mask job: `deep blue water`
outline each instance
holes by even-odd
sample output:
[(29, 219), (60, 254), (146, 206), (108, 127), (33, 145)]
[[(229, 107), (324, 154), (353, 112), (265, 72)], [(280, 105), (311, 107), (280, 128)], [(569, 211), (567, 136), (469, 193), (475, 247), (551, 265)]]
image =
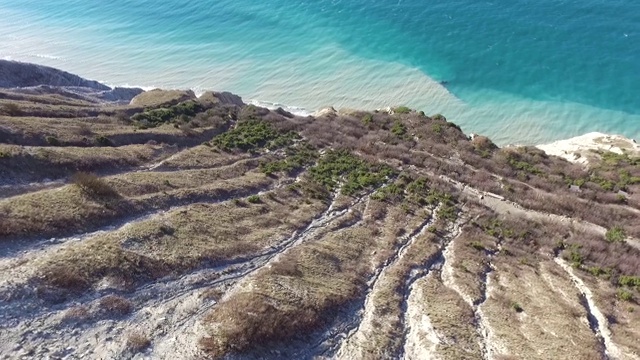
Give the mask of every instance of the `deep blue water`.
[(407, 105), (431, 113), (442, 113), (467, 131), (487, 134), (499, 143), (540, 143), (598, 130), (640, 138), (640, 2), (628, 0), (536, 0), (485, 1), (463, 0), (348, 0), (184, 1), (114, 0), (2, 0), (0, 8), (0, 57), (47, 64), (110, 84), (228, 90), (241, 94), (245, 99), (275, 102), (312, 110), (327, 106), (373, 109), (386, 106)]

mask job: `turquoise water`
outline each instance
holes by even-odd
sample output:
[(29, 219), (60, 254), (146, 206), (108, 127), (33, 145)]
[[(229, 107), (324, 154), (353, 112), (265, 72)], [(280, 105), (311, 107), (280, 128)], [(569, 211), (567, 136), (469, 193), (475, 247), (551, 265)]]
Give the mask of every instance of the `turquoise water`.
[(517, 0), (505, 1), (449, 0), (320, 0), (215, 1), (83, 0), (2, 0), (0, 6), (0, 57), (46, 64), (113, 85), (228, 90), (260, 103), (279, 103), (311, 111), (327, 106), (371, 109), (404, 104), (430, 114), (441, 113), (462, 126), (465, 132), (487, 134), (499, 143), (535, 144), (597, 131), (640, 138), (640, 2), (628, 0)]

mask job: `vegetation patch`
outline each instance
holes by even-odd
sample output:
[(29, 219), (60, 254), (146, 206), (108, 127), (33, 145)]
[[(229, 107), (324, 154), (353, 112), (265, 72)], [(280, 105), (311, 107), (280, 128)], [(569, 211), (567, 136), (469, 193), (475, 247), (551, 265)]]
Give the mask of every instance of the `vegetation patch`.
[(412, 111), (409, 107), (405, 106), (401, 106), (393, 109), (393, 112), (397, 114), (408, 114)]
[(112, 315), (121, 316), (129, 314), (133, 311), (133, 303), (127, 299), (120, 296), (114, 295), (108, 295), (100, 299), (99, 304), (100, 308), (107, 312), (108, 314)]
[(105, 198), (114, 198), (119, 196), (116, 190), (107, 182), (96, 175), (91, 173), (79, 172), (74, 174), (71, 180), (77, 186), (86, 194), (92, 197)]
[(134, 353), (137, 353), (142, 351), (151, 345), (151, 340), (145, 335), (139, 332), (134, 332), (129, 334), (127, 338), (126, 346), (128, 350)]
[(624, 229), (620, 226), (614, 226), (614, 227), (608, 230), (605, 235), (607, 241), (612, 242), (623, 242), (626, 238), (626, 234)]
[(196, 115), (196, 114), (205, 110), (203, 106), (198, 101), (186, 101), (167, 108), (162, 108), (146, 110), (142, 113), (138, 113), (132, 116), (131, 120), (135, 121), (138, 127), (143, 128), (152, 128), (169, 122), (181, 116), (192, 117)]
[(316, 166), (312, 167), (309, 172), (313, 180), (330, 190), (336, 189), (339, 183), (342, 183), (342, 193), (346, 195), (352, 195), (362, 190), (369, 188), (376, 188), (380, 186), (397, 173), (392, 168), (385, 164), (375, 164), (365, 161), (345, 150), (331, 150), (324, 155), (318, 162)]
[(267, 175), (271, 175), (275, 173), (282, 172), (292, 175), (308, 166), (312, 165), (317, 159), (319, 155), (316, 149), (306, 142), (302, 142), (286, 148), (286, 156), (283, 160), (261, 163), (260, 167), (261, 171)]
[(273, 150), (293, 144), (294, 140), (301, 139), (297, 133), (291, 131), (286, 133), (282, 133), (275, 129), (273, 125), (265, 121), (251, 119), (238, 122), (235, 128), (216, 137), (212, 141), (213, 144), (223, 150), (228, 151), (236, 149), (247, 151), (253, 150), (259, 148), (265, 148)]

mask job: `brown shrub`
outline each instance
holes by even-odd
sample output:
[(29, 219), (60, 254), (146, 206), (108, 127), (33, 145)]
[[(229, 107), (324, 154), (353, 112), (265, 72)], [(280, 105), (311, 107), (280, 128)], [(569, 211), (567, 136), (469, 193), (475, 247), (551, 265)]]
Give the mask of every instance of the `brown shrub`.
[(85, 277), (80, 274), (74, 269), (69, 266), (59, 265), (50, 269), (44, 276), (45, 282), (53, 286), (72, 291), (83, 291), (88, 287), (88, 283)]
[(114, 295), (108, 295), (99, 300), (99, 306), (104, 310), (110, 314), (115, 315), (126, 315), (132, 312), (133, 308), (132, 302), (127, 299), (120, 296)]
[(2, 106), (2, 113), (9, 116), (19, 116), (22, 114), (22, 110), (19, 105), (18, 105), (14, 103), (7, 103)]
[(299, 333), (308, 333), (319, 328), (325, 320), (317, 309), (311, 308), (300, 308), (288, 307), (284, 309), (277, 308), (269, 298), (262, 294), (243, 294), (221, 308), (218, 311), (210, 314), (205, 319), (205, 323), (217, 323), (220, 319), (231, 318), (235, 321), (225, 327), (216, 337), (212, 336), (200, 338), (199, 344), (206, 353), (214, 358), (220, 357), (231, 351), (241, 352), (256, 346), (264, 346), (272, 342), (291, 338)]
[(80, 321), (88, 319), (90, 316), (90, 312), (88, 307), (84, 305), (77, 305), (68, 309), (63, 316), (63, 321)]
[(139, 332), (133, 332), (129, 334), (127, 339), (126, 344), (127, 349), (135, 353), (139, 352), (143, 350), (151, 345), (151, 340), (145, 335)]
[(72, 176), (72, 182), (90, 196), (108, 198), (118, 197), (117, 191), (108, 183), (104, 180), (94, 174), (90, 173), (82, 172), (78, 172)]

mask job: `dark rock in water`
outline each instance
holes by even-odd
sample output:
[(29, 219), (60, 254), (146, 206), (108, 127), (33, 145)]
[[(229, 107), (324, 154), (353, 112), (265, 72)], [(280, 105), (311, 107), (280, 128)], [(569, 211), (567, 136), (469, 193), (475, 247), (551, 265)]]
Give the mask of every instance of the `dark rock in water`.
[(0, 60), (0, 88), (32, 87), (41, 85), (56, 86), (64, 86), (83, 87), (105, 91), (112, 90), (107, 86), (96, 81), (88, 80), (64, 71), (49, 67), (40, 65), (4, 60)]

